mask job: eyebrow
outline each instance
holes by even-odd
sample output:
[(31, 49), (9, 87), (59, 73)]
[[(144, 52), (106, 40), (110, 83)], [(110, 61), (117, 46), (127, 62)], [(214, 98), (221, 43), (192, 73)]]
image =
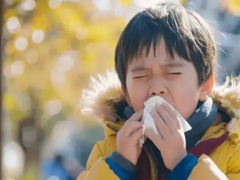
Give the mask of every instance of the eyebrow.
[(146, 67), (138, 66), (133, 68), (132, 67), (131, 72), (135, 72), (146, 71), (148, 69)]
[[(164, 68), (173, 68), (181, 67), (185, 66), (181, 63), (173, 62), (169, 62), (163, 65)], [(133, 68), (132, 67), (131, 72), (135, 73), (133, 72), (139, 72), (148, 70), (148, 68), (142, 66), (138, 66)]]
[(168, 68), (173, 68), (178, 67), (182, 67), (185, 65), (183, 63), (173, 62), (169, 62), (163, 65), (165, 66), (163, 67)]

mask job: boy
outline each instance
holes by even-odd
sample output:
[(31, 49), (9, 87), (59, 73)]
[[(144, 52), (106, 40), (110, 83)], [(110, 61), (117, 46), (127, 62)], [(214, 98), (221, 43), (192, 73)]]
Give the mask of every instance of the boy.
[[(85, 110), (101, 118), (105, 129), (105, 140), (98, 142), (93, 149), (88, 161), (87, 170), (79, 176), (79, 180), (115, 180), (119, 179), (126, 180), (161, 180), (165, 179), (172, 180), (198, 180), (202, 179), (217, 180), (235, 180), (240, 179), (240, 140), (239, 136), (240, 116), (240, 83), (230, 79), (224, 86), (214, 87), (214, 68), (216, 60), (216, 46), (212, 35), (207, 24), (199, 15), (194, 12), (186, 10), (183, 6), (177, 4), (165, 3), (146, 9), (139, 13), (128, 23), (119, 40), (115, 55), (115, 66), (118, 77), (113, 73), (108, 73), (106, 78), (100, 77), (100, 83), (93, 79), (92, 89), (83, 93), (83, 101), (85, 105)], [(177, 110), (188, 122), (192, 127), (191, 131), (184, 133), (179, 121), (167, 104), (157, 106), (150, 112), (161, 135), (161, 139), (151, 131), (145, 131), (146, 140), (142, 148), (139, 144), (139, 139), (142, 135), (142, 125), (140, 121), (143, 113), (144, 102), (153, 96), (159, 96), (163, 98)]]

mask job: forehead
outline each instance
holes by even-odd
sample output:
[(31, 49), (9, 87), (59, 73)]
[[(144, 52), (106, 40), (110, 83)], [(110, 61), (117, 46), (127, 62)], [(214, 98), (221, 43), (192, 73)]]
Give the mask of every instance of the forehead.
[(181, 63), (184, 64), (183, 58), (182, 58), (175, 52), (174, 51), (171, 55), (168, 51), (164, 40), (163, 39), (156, 45), (155, 49), (153, 45), (150, 46), (149, 53), (145, 47), (142, 51), (139, 56), (132, 58), (132, 59), (129, 64), (130, 68), (131, 67), (139, 65), (146, 66), (150, 66), (163, 65), (168, 63), (175, 64), (175, 63), (177, 64)]

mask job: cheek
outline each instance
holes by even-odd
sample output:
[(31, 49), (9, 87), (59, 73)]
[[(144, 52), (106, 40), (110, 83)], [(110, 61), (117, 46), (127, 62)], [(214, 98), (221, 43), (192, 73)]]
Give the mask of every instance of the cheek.
[(182, 96), (181, 98), (181, 102), (182, 102), (180, 106), (179, 104), (176, 108), (179, 112), (186, 120), (189, 119), (194, 112), (197, 106), (198, 101), (196, 99), (193, 95), (192, 97), (188, 95), (186, 96)]
[(181, 81), (181, 88), (178, 88), (178, 92), (176, 92), (176, 95), (178, 96), (174, 96), (174, 102), (176, 106), (176, 108), (179, 112), (185, 119), (189, 119), (194, 112), (196, 108), (199, 101), (200, 92), (201, 90), (198, 84), (198, 78), (197, 73), (194, 68), (192, 64), (189, 64), (188, 70), (185, 75)]
[(174, 99), (174, 103), (175, 107), (178, 111), (185, 119), (189, 119), (194, 112), (197, 106), (199, 99), (199, 92), (198, 88), (188, 85), (184, 85), (186, 86), (182, 86), (181, 91), (178, 91), (178, 93), (176, 93)]
[(144, 103), (147, 97), (147, 92), (148, 92), (146, 88), (148, 86), (145, 86), (141, 88), (137, 87), (139, 86), (134, 85), (134, 82), (131, 80), (127, 78), (127, 83), (126, 81), (127, 89), (127, 93), (128, 99), (127, 97), (129, 105), (136, 111), (138, 111), (144, 108)]

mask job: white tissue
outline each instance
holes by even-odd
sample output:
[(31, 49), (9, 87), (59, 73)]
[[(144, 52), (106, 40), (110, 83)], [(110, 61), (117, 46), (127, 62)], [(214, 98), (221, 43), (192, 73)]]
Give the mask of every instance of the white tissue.
[[(158, 96), (155, 96), (147, 100), (144, 104), (145, 108), (144, 109), (143, 116), (141, 120), (141, 121), (143, 125), (143, 134), (145, 133), (146, 129), (151, 129), (154, 133), (160, 137), (162, 137), (161, 136), (155, 124), (154, 120), (150, 114), (149, 111), (150, 113), (152, 109), (155, 108), (156, 104), (160, 104), (160, 105), (164, 102), (166, 102), (173, 111), (175, 114), (180, 120), (180, 122), (184, 131), (185, 132), (186, 132), (192, 129), (192, 128), (185, 119), (181, 116), (179, 112), (175, 109), (168, 103), (162, 98)], [(140, 145), (141, 147), (145, 141), (144, 139), (144, 135), (139, 139)]]

